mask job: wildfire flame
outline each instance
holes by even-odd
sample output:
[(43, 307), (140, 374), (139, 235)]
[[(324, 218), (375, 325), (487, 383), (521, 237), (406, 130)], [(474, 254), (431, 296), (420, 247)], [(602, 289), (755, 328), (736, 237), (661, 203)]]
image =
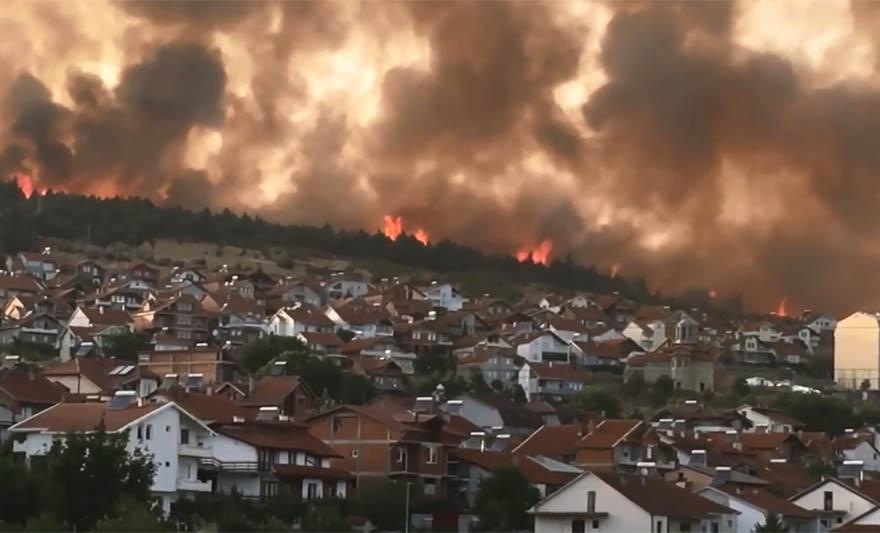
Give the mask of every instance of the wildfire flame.
[(776, 310), (774, 314), (780, 317), (787, 317), (786, 306), (787, 302), (787, 298), (788, 297), (784, 296), (779, 303)]
[(16, 182), (19, 189), (25, 198), (28, 199), (33, 195), (34, 189), (34, 185), (32, 180), (29, 175), (24, 174), (20, 174), (16, 176)]
[(426, 245), (429, 243), (429, 236), (427, 232), (420, 228), (416, 230), (413, 236), (416, 240), (420, 242), (421, 244)]
[(713, 300), (717, 299), (717, 293), (715, 289), (710, 289), (709, 293), (708, 294), (709, 298)]
[(515, 257), (520, 262), (525, 262), (530, 260), (532, 263), (545, 265), (545, 266), (549, 264), (549, 258), (552, 251), (553, 245), (552, 241), (548, 240), (544, 240), (536, 248), (523, 248), (517, 251)]
[(614, 263), (612, 266), (611, 271), (610, 273), (612, 278), (617, 278), (619, 275), (621, 266), (620, 263)]
[(383, 233), (389, 240), (395, 241), (400, 235), (402, 233), (403, 225), (402, 216), (394, 217), (386, 214), (383, 218)]

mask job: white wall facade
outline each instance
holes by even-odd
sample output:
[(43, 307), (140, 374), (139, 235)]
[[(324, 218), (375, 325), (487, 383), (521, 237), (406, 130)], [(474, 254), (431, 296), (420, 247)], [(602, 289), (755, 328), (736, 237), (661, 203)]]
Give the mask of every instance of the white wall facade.
[(838, 322), (834, 331), (835, 342), (834, 353), (834, 371), (835, 381), (841, 388), (859, 389), (864, 381), (868, 379), (872, 390), (880, 390), (880, 328), (877, 317), (872, 314), (857, 312)]

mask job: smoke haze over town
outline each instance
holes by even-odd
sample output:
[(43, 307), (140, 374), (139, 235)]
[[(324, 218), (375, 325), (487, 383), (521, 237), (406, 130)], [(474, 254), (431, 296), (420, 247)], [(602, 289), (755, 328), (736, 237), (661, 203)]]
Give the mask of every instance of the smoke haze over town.
[(771, 311), (785, 295), (789, 310), (810, 307), (836, 312), (880, 305), (880, 245), (875, 236), (880, 225), (880, 53), (880, 2), (799, 2), (443, 2), (93, 2), (18, 2), (4, 8), (0, 59), (0, 175), (25, 179), (35, 188), (110, 196), (143, 196), (163, 205), (247, 211), (274, 221), (381, 230), (418, 234), (421, 241), (447, 239), (539, 262), (567, 256), (623, 276), (641, 276), (664, 293), (699, 286), (720, 294), (744, 293), (749, 307)]

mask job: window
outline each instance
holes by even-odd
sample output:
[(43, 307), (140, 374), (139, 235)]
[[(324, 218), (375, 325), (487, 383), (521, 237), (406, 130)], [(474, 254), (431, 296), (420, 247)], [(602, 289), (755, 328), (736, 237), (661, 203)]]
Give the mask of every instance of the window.
[(189, 315), (179, 315), (178, 314), (177, 319), (178, 324), (183, 325), (191, 325), (192, 321), (192, 317)]
[(594, 519), (592, 522), (591, 526), (593, 530), (598, 530), (600, 526), (599, 520)]
[(275, 462), (275, 455), (272, 450), (260, 449), (258, 451), (258, 471), (268, 471)]
[(596, 491), (588, 491), (587, 496), (587, 513), (594, 513), (596, 505)]
[(340, 417), (333, 417), (332, 420), (332, 433), (336, 433), (340, 431), (342, 426), (342, 421)]
[(711, 533), (719, 533), (720, 531), (720, 524), (717, 522), (712, 522), (710, 527)]
[(728, 520), (727, 523), (728, 529), (732, 529), (734, 524), (733, 520)]
[(137, 439), (139, 440), (143, 440), (143, 425), (138, 425), (137, 428)]
[(428, 450), (427, 463), (430, 464), (437, 464), (438, 460), (438, 448), (435, 446), (430, 446), (426, 449)]
[(145, 440), (151, 440), (152, 432), (152, 426), (151, 424), (147, 424), (145, 428)]
[(432, 496), (436, 494), (436, 480), (432, 479), (426, 479), (423, 486), (424, 490), (424, 494), (427, 495)]
[(662, 533), (663, 529), (663, 522), (661, 521), (657, 521), (656, 524), (656, 528), (655, 533)]
[(181, 428), (180, 435), (180, 443), (184, 445), (190, 444), (189, 443), (189, 430), (184, 428)]
[(278, 481), (271, 481), (263, 480), (260, 484), (260, 492), (261, 498), (268, 498), (277, 495), (278, 491)]
[(307, 484), (307, 499), (314, 499), (318, 497), (318, 484), (311, 482)]
[(833, 491), (824, 491), (823, 508), (825, 511), (829, 511), (833, 510)]
[(166, 425), (165, 428), (166, 433), (169, 432), (170, 432), (171, 427), (170, 425)]
[(399, 446), (396, 450), (396, 462), (401, 463), (405, 462), (405, 449)]
[(585, 521), (580, 519), (576, 519), (571, 521), (571, 533), (585, 533)]

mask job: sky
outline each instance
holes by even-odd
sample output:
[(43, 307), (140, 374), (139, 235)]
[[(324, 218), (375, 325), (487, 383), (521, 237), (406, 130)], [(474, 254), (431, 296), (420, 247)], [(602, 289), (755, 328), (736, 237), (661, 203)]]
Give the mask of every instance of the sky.
[(489, 251), (516, 255), (532, 249), (646, 280), (668, 295), (697, 285), (724, 295), (743, 293), (749, 308), (770, 311), (785, 296), (790, 307), (839, 312), (880, 307), (880, 180), (879, 2), (809, 0), (654, 2), (377, 2), (235, 2), (73, 1), (10, 3), (0, 18), (0, 176), (27, 176), (37, 187), (103, 196), (143, 196), (159, 204), (253, 212), (275, 221), (379, 230), (385, 216), (400, 218), (403, 230), (433, 240), (448, 238)]

